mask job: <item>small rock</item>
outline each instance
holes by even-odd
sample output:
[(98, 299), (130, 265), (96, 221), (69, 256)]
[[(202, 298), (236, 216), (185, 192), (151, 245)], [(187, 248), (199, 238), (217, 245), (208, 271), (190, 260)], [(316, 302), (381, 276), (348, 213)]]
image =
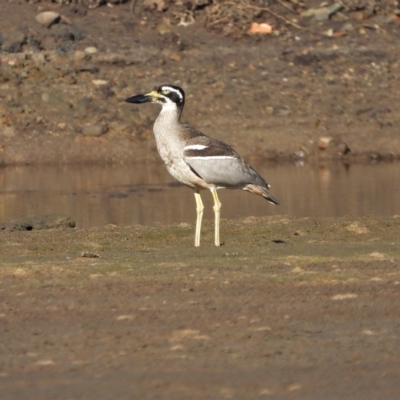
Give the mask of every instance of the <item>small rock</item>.
[(104, 123), (100, 123), (98, 124), (85, 125), (82, 130), (82, 134), (86, 136), (89, 136), (96, 137), (100, 136), (108, 131), (108, 125)]
[(315, 20), (320, 21), (324, 21), (329, 19), (330, 15), (330, 14), (327, 8), (323, 7), (325, 8), (316, 9), (314, 12), (314, 14)]
[(42, 25), (47, 28), (49, 28), (54, 24), (58, 23), (60, 21), (61, 17), (62, 16), (58, 13), (53, 11), (46, 11), (39, 13), (36, 17), (36, 21), (40, 23)]
[(323, 32), (322, 33), (322, 34), (329, 37), (333, 37), (334, 32), (332, 28), (331, 28)]
[(88, 46), (90, 47), (85, 48), (84, 52), (91, 55), (97, 53), (98, 51), (98, 49), (97, 48), (93, 46)]

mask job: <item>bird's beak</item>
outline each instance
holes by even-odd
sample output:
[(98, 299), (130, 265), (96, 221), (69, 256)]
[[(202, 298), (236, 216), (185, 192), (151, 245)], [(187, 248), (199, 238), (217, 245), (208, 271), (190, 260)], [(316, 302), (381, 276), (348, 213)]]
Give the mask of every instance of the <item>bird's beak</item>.
[(141, 94), (127, 98), (126, 100), (125, 98), (125, 102), (132, 103), (139, 103), (154, 102), (160, 97), (158, 93), (154, 91), (151, 92), (146, 94)]

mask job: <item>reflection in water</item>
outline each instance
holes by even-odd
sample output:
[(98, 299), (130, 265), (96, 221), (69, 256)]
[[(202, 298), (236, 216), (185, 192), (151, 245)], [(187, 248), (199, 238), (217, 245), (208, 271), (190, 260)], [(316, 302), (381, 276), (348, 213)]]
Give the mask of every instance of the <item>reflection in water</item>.
[[(80, 227), (99, 226), (111, 223), (121, 226), (128, 226), (137, 224), (152, 225), (186, 222), (194, 224), (196, 212), (193, 192), (189, 189), (179, 185), (169, 175), (162, 163), (147, 165), (111, 166), (25, 167), (9, 167), (0, 169), (0, 221), (7, 221), (32, 215), (58, 213), (70, 215)], [(353, 165), (349, 167), (336, 163), (322, 167), (286, 165), (254, 165), (272, 186), (271, 193), (281, 202), (279, 206), (271, 205), (261, 198), (239, 190), (232, 191), (221, 190), (219, 194), (222, 205), (222, 218), (238, 218), (250, 216), (283, 215), (302, 217), (351, 216), (388, 216), (400, 214), (400, 191), (397, 186), (400, 181), (400, 169), (398, 164)], [(206, 208), (204, 218), (213, 219), (212, 198), (208, 191), (203, 191), (202, 196)]]

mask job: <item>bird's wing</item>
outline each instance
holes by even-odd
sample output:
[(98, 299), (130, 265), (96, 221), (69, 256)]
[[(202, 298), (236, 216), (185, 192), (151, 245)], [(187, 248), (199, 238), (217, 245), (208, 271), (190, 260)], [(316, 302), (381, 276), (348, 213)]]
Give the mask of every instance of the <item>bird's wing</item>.
[(228, 145), (220, 141), (204, 136), (198, 136), (187, 141), (183, 152), (184, 160), (194, 173), (203, 179), (207, 183), (227, 188), (242, 187), (248, 184), (267, 185), (261, 176), (248, 164)]

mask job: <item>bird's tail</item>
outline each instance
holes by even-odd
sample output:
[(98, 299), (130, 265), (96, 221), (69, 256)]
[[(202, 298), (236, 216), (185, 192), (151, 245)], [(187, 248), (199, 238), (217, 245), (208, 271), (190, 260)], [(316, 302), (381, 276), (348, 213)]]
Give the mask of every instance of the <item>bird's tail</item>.
[(254, 194), (261, 196), (271, 203), (277, 205), (280, 203), (269, 193), (267, 187), (263, 187), (258, 185), (252, 184), (248, 184), (244, 189)]

